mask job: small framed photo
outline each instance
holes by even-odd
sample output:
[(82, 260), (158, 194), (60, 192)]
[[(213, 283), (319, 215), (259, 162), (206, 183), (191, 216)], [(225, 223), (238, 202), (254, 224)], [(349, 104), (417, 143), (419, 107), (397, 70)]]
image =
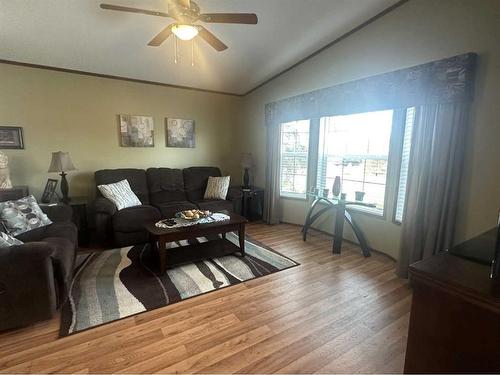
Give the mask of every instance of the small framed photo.
[(154, 147), (154, 124), (153, 117), (149, 116), (130, 115), (124, 114), (119, 114), (121, 147)]
[(46, 203), (50, 203), (55, 192), (58, 184), (58, 180), (56, 179), (48, 179), (43, 193), (41, 198), (41, 202)]
[(0, 126), (0, 149), (24, 149), (23, 134), (21, 127)]
[(166, 118), (166, 147), (191, 148), (195, 148), (195, 127), (194, 120), (182, 119)]

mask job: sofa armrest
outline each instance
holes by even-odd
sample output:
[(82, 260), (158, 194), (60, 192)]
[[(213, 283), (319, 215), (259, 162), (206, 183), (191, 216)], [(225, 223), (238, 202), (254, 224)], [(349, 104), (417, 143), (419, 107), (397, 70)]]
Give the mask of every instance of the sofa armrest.
[(52, 206), (46, 206), (42, 205), (41, 207), (42, 211), (46, 214), (52, 222), (69, 222), (72, 220), (73, 212), (71, 206), (64, 204), (59, 204)]
[(113, 242), (112, 219), (113, 216), (117, 211), (115, 204), (108, 199), (103, 197), (99, 197), (91, 204), (90, 209), (93, 214), (97, 240), (101, 245), (106, 246)]
[(51, 319), (57, 308), (57, 297), (54, 279), (54, 270), (51, 256), (53, 249), (49, 244), (42, 242), (32, 242), (0, 249), (0, 330), (23, 326), (41, 320)]
[(230, 187), (227, 194), (226, 199), (232, 201), (241, 200), (243, 196), (243, 193), (240, 188)]
[(93, 203), (93, 208), (95, 213), (99, 213), (106, 214), (111, 216), (115, 214), (117, 210), (116, 206), (113, 202), (108, 199), (103, 197), (98, 197)]
[(232, 187), (231, 186), (228, 190), (227, 197), (226, 195), (226, 200), (231, 201), (233, 205), (233, 211), (236, 213), (241, 214), (242, 210), (242, 201), (243, 193), (240, 188)]

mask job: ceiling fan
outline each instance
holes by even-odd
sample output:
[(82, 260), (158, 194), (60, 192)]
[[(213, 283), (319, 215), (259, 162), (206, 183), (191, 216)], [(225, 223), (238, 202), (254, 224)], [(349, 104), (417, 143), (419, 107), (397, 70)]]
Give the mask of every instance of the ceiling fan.
[(252, 13), (200, 13), (200, 8), (193, 0), (169, 0), (168, 13), (161, 12), (108, 4), (99, 4), (102, 9), (144, 14), (148, 15), (171, 18), (175, 20), (176, 22), (167, 26), (156, 35), (148, 44), (150, 46), (159, 46), (172, 34), (183, 40), (191, 40), (198, 35), (217, 51), (222, 51), (228, 48), (224, 43), (202, 25), (195, 24), (195, 22), (216, 23), (257, 24), (258, 20), (257, 15)]

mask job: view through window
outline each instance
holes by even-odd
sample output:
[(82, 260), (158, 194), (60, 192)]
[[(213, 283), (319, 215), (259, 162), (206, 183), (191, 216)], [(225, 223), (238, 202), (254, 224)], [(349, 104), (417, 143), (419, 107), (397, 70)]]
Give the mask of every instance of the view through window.
[(309, 120), (297, 121), (281, 124), (281, 154), (280, 183), (281, 195), (296, 197), (305, 197), (307, 188), (307, 172), (309, 145)]
[(376, 211), (383, 212), (385, 197), (388, 163), (388, 159), (393, 119), (393, 110), (380, 111), (320, 118), (317, 179), (317, 186), (321, 191), (325, 188), (330, 189), (330, 196), (335, 177), (340, 176), (342, 190), (347, 196), (346, 200), (355, 200), (356, 194), (363, 195), (363, 201), (376, 204)]

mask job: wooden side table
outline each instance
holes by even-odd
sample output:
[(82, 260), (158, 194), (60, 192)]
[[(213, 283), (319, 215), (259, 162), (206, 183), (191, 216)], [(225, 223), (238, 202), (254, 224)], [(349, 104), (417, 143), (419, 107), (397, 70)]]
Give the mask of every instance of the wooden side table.
[(89, 239), (89, 232), (87, 214), (87, 199), (83, 197), (72, 197), (70, 202), (66, 203), (60, 202), (43, 203), (39, 203), (40, 206), (44, 206), (49, 207), (56, 205), (61, 205), (68, 204), (72, 209), (72, 222), (77, 226), (78, 230), (78, 240), (79, 244), (84, 246), (88, 245)]
[(262, 219), (263, 215), (264, 189), (252, 186), (248, 188), (241, 187), (242, 194), (242, 215), (249, 220), (253, 221)]
[(72, 221), (74, 222), (78, 229), (79, 244), (84, 246), (88, 245), (89, 239), (89, 232), (87, 214), (87, 199), (83, 197), (73, 197), (70, 202), (66, 203), (72, 207), (73, 213)]

